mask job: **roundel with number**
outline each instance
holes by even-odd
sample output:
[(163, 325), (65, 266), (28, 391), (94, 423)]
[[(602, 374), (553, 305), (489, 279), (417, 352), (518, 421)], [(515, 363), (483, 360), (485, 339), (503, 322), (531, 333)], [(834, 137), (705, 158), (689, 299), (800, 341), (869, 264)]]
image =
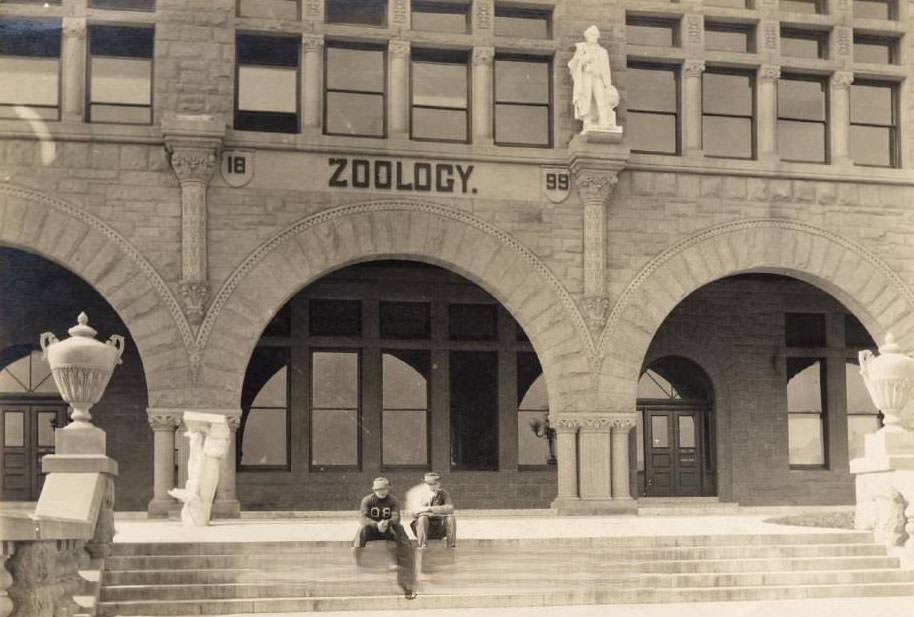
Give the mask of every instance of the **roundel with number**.
[(571, 185), (571, 177), (568, 168), (560, 167), (544, 167), (542, 170), (542, 190), (545, 197), (554, 203), (561, 203), (569, 196)]
[(253, 152), (234, 150), (225, 150), (222, 154), (221, 173), (224, 180), (229, 186), (237, 188), (244, 186), (253, 178), (254, 156)]

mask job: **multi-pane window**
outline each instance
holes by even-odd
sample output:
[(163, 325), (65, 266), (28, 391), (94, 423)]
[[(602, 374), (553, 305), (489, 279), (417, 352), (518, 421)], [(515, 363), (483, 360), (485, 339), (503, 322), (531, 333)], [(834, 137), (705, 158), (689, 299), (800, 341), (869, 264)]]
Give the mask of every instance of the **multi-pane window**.
[(854, 62), (880, 64), (898, 64), (898, 39), (854, 33), (854, 37), (853, 56)]
[(824, 13), (826, 7), (825, 0), (780, 0), (779, 6), (782, 11), (810, 14)]
[(294, 133), (299, 131), (298, 111), (299, 107), (298, 86), (299, 77), (298, 60), (300, 55), (298, 38), (245, 34), (238, 34), (236, 38), (237, 63), (235, 129)]
[(625, 73), (625, 99), (627, 103), (627, 131), (632, 144), (632, 151), (665, 154), (679, 154), (679, 68), (670, 66), (630, 62)]
[(505, 145), (549, 147), (552, 142), (551, 82), (551, 63), (548, 58), (516, 55), (497, 55), (494, 62), (495, 104), (494, 138), (497, 144)]
[(90, 121), (135, 124), (150, 124), (152, 120), (152, 75), (154, 32), (153, 27), (90, 25), (88, 29), (89, 44), (88, 89), (88, 117)]
[(289, 470), (290, 435), (289, 426), (289, 370), (289, 347), (257, 347), (254, 352), (246, 372), (242, 396), (243, 422), (238, 432), (238, 461), (241, 469), (247, 470), (258, 469)]
[(237, 5), (237, 12), (239, 16), (244, 17), (277, 19), (290, 21), (299, 19), (299, 4), (298, 0), (238, 0)]
[(360, 356), (358, 351), (338, 350), (311, 351), (311, 466), (319, 468), (332, 467), (356, 468), (360, 465), (359, 450), (360, 439), (359, 430), (360, 400)]
[(0, 24), (0, 118), (18, 118), (30, 119), (36, 117), (48, 120), (57, 120), (59, 116), (61, 25), (60, 20), (28, 19), (1, 19)]
[(437, 32), (458, 33), (466, 33), (470, 31), (470, 2), (433, 1), (429, 0), (413, 0), (411, 7), (411, 26), (413, 30)]
[(115, 10), (155, 11), (155, 0), (89, 0), (88, 5), (91, 8)]
[(754, 103), (753, 73), (713, 69), (708, 69), (702, 75), (702, 141), (704, 153), (709, 156), (736, 158), (754, 158), (754, 133), (753, 129)]
[(387, 0), (325, 0), (325, 21), (330, 24), (345, 24), (383, 27), (387, 25)]
[(442, 141), (469, 142), (469, 76), (466, 52), (414, 50), (412, 54), (412, 82), (411, 135), (413, 139)]
[(709, 50), (744, 53), (754, 51), (754, 27), (746, 24), (714, 23), (705, 23), (705, 48)]
[(787, 374), (788, 434), (789, 463), (793, 467), (825, 467), (826, 461), (825, 405), (826, 401), (825, 377), (826, 363), (825, 358), (810, 358), (788, 357), (786, 362)]
[(788, 161), (823, 163), (827, 162), (827, 139), (828, 127), (827, 104), (827, 85), (825, 79), (815, 76), (783, 75), (778, 84), (778, 148), (781, 159)]
[(880, 428), (881, 424), (879, 413), (872, 401), (866, 388), (860, 372), (860, 368), (856, 361), (849, 360), (845, 361), (845, 389), (848, 430), (848, 458), (853, 459), (865, 455), (865, 435), (875, 432)]
[(850, 88), (850, 156), (859, 165), (890, 167), (898, 167), (897, 110), (897, 88), (895, 84), (882, 82), (858, 80)]
[(386, 60), (385, 48), (376, 45), (334, 42), (326, 44), (325, 55), (325, 93), (324, 108), (325, 118), (324, 129), (327, 134), (375, 137), (383, 137), (386, 132), (385, 108)]
[(504, 36), (539, 39), (551, 38), (551, 11), (539, 9), (518, 8), (514, 7), (495, 6), (495, 35)]
[(641, 45), (663, 47), (676, 47), (680, 46), (679, 31), (679, 20), (627, 15), (626, 20), (626, 42), (631, 45)]
[(382, 463), (385, 467), (396, 466), (427, 467), (429, 460), (428, 456), (429, 424), (428, 420), (429, 404), (429, 380), (432, 372), (429, 350), (387, 350), (382, 353)]
[(545, 465), (550, 463), (549, 436), (547, 432), (548, 402), (545, 380), (539, 361), (533, 352), (517, 353), (517, 380), (518, 420), (517, 424), (518, 454), (518, 465), (523, 466)]
[(780, 49), (782, 55), (799, 58), (826, 58), (828, 50), (828, 31), (807, 30), (782, 27), (780, 34)]
[(495, 305), (489, 304), (473, 304), (451, 303), (448, 307), (448, 336), (450, 340), (465, 341), (492, 341), (497, 339), (497, 309)]
[(896, 19), (896, 0), (854, 0), (853, 5), (853, 16), (859, 18), (876, 19), (891, 20)]

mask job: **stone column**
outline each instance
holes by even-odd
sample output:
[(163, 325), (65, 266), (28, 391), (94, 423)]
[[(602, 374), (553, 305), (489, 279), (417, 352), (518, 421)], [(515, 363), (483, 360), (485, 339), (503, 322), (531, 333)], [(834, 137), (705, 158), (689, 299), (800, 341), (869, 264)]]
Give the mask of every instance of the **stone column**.
[(212, 512), (213, 518), (240, 518), (240, 503), (237, 498), (236, 483), (236, 438), (237, 430), (240, 425), (240, 415), (228, 415), (226, 419), (230, 433), (230, 443), (228, 452), (221, 462), (219, 482), (216, 492)]
[(61, 47), (61, 75), (62, 79), (61, 88), (62, 97), (61, 104), (61, 117), (63, 121), (83, 122), (85, 101), (84, 94), (84, 83), (86, 79), (85, 63), (86, 53), (86, 18), (63, 17), (63, 33)]
[(301, 92), (302, 110), (301, 123), (303, 132), (319, 132), (322, 126), (322, 56), (324, 44), (324, 36), (307, 33), (302, 36), (302, 73)]
[(780, 77), (780, 66), (764, 65), (759, 68), (758, 75), (758, 128), (757, 132), (758, 158), (762, 160), (774, 160), (778, 159), (777, 150), (777, 82)]
[(584, 274), (584, 297), (583, 302), (586, 318), (593, 329), (599, 329), (604, 323), (609, 303), (606, 293), (606, 220), (609, 198), (617, 182), (617, 176), (597, 173), (582, 172), (575, 175), (575, 182), (584, 205), (584, 237), (583, 242)]
[(702, 77), (706, 64), (702, 61), (686, 61), (683, 67), (683, 91), (684, 155), (702, 156)]
[(612, 497), (614, 501), (631, 501), (629, 458), (629, 435), (635, 424), (635, 417), (621, 417), (613, 420), (611, 430), (612, 480)]
[(605, 417), (584, 417), (580, 432), (580, 459), (579, 463), (580, 481), (580, 496), (582, 500), (591, 500), (608, 502), (611, 496), (610, 473), (610, 435), (611, 427), (610, 420)]
[(154, 462), (153, 473), (154, 495), (148, 506), (148, 514), (150, 518), (164, 518), (168, 516), (169, 511), (177, 508), (177, 503), (168, 493), (174, 486), (174, 470), (175, 432), (180, 422), (180, 411), (169, 412), (165, 410), (147, 409), (149, 423), (154, 433)]
[(557, 497), (552, 507), (560, 509), (570, 501), (575, 501), (579, 500), (578, 481), (577, 439), (578, 424), (575, 420), (567, 418), (550, 419), (550, 424), (556, 432), (557, 483)]
[(392, 40), (389, 44), (390, 66), (389, 89), (389, 136), (392, 138), (409, 139), (409, 112), (410, 108), (409, 95), (409, 74), (410, 42), (401, 40)]
[(480, 144), (493, 144), (493, 125), (494, 101), (493, 78), (494, 47), (474, 47), (473, 52), (473, 60), (472, 75), (473, 83), (472, 93), (473, 143)]
[(834, 72), (831, 81), (831, 115), (830, 120), (831, 162), (835, 164), (850, 164), (849, 143), (850, 121), (850, 110), (849, 89), (854, 80), (854, 73), (845, 71)]

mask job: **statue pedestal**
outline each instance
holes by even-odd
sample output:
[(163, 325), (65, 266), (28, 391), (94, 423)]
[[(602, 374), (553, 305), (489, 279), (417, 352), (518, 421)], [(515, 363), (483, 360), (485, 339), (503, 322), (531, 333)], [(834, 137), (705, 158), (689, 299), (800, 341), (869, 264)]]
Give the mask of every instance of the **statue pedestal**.
[(585, 143), (598, 144), (612, 144), (621, 143), (623, 135), (623, 128), (619, 126), (611, 127), (591, 127), (582, 131), (572, 139), (572, 144), (577, 140)]

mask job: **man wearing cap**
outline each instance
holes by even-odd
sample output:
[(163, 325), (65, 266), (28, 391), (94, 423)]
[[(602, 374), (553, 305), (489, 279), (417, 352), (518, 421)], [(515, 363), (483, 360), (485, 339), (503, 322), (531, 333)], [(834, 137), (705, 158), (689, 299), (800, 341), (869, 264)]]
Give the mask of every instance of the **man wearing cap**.
[(411, 523), (411, 527), (415, 535), (420, 549), (426, 548), (428, 539), (437, 539), (446, 538), (447, 548), (454, 548), (456, 544), (456, 520), (453, 502), (448, 492), (441, 488), (440, 481), (440, 474), (433, 472), (424, 474), (424, 481), (428, 489), (427, 497), (423, 501), (418, 509), (413, 514), (414, 519)]
[(363, 498), (360, 505), (360, 529), (354, 540), (353, 547), (357, 549), (364, 547), (369, 541), (380, 540), (394, 540), (397, 544), (397, 558), (398, 582), (408, 600), (416, 597), (414, 590), (414, 569), (412, 545), (400, 522), (400, 505), (397, 499), (389, 494), (390, 482), (387, 478), (379, 477), (373, 480), (372, 493)]

